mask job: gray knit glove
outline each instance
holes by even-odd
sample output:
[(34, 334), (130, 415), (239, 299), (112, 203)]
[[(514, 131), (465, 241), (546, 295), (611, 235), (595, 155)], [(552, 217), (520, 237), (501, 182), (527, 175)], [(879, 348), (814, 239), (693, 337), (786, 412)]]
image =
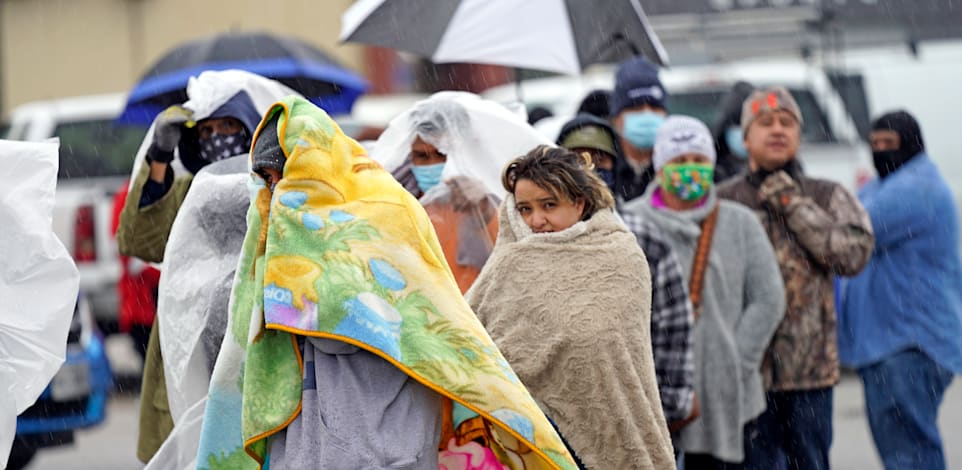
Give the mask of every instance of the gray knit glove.
[(175, 105), (168, 108), (155, 118), (153, 140), (150, 155), (151, 160), (161, 162), (169, 163), (173, 158), (173, 152), (180, 140), (183, 127), (191, 120), (193, 113), (192, 111), (179, 105)]

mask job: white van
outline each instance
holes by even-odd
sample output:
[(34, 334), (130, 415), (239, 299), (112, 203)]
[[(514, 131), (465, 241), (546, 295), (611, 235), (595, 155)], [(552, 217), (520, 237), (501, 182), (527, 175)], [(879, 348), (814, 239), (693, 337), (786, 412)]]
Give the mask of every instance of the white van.
[[(800, 158), (807, 174), (839, 182), (852, 191), (873, 177), (870, 151), (858, 134), (857, 129), (842, 100), (820, 68), (797, 61), (766, 61), (761, 61), (692, 66), (680, 66), (662, 70), (660, 76), (670, 96), (668, 102), (670, 113), (690, 115), (700, 119), (710, 126), (715, 122), (723, 96), (741, 79), (758, 87), (781, 85), (790, 90), (800, 106), (804, 121)], [(523, 81), (520, 92), (527, 107), (542, 106), (552, 111), (555, 116), (538, 122), (535, 127), (554, 141), (562, 125), (573, 116), (584, 96), (594, 89), (613, 89), (615, 68), (610, 66), (593, 68), (588, 74), (577, 77), (556, 77)], [(518, 91), (513, 83), (488, 90), (481, 94), (486, 98), (505, 103), (517, 101)]]
[(146, 126), (115, 124), (114, 120), (125, 106), (124, 94), (109, 94), (27, 103), (12, 110), (5, 135), (0, 138), (27, 141), (40, 141), (53, 137), (60, 138), (60, 164), (53, 221), (53, 230), (71, 253), (80, 272), (80, 289), (90, 304), (96, 321), (108, 331), (114, 329), (118, 316), (117, 283), (121, 268), (111, 227), (113, 197), (129, 177), (134, 157), (147, 130)]

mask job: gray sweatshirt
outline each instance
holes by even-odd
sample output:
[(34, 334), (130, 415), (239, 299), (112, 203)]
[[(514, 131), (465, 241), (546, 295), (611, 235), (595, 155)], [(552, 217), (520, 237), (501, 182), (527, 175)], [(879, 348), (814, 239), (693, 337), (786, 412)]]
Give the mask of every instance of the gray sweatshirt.
[[(704, 281), (702, 311), (694, 331), (695, 371), (695, 390), (701, 413), (699, 419), (683, 429), (677, 444), (683, 452), (709, 454), (722, 461), (739, 462), (743, 460), (743, 426), (765, 410), (765, 398), (759, 370), (764, 352), (783, 316), (785, 308), (784, 290), (776, 259), (768, 238), (754, 213), (739, 204), (722, 200)], [(652, 195), (659, 186), (652, 184), (644, 196), (623, 205), (622, 212), (639, 216), (658, 226), (670, 243), (689, 280), (702, 222), (719, 202), (713, 187), (705, 204), (692, 210), (680, 211), (652, 207)]]
[(391, 469), (406, 470), (434, 470), (438, 468), (438, 444), (441, 433), (441, 397), (383, 359), (369, 352), (339, 341), (317, 338), (307, 338), (303, 342), (304, 382), (301, 413), (285, 430), (273, 437), (270, 449), (270, 469), (329, 470)]

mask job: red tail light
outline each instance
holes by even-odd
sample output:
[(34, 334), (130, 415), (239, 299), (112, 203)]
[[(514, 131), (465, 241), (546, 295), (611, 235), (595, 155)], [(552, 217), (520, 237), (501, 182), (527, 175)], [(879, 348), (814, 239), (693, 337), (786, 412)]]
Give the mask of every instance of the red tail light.
[(79, 207), (76, 216), (74, 238), (74, 258), (75, 262), (91, 262), (96, 261), (96, 244), (94, 218), (94, 207), (89, 205)]

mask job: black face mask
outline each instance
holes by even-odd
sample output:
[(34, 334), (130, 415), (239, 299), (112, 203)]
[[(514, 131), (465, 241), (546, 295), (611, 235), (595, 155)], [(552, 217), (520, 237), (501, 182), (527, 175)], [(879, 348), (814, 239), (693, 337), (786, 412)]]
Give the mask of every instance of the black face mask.
[(200, 139), (200, 155), (203, 160), (211, 163), (245, 153), (250, 149), (250, 137), (245, 128), (236, 134), (228, 135), (213, 134), (209, 139)]
[(609, 169), (595, 168), (594, 170), (597, 175), (602, 179), (609, 188), (613, 190), (615, 183), (615, 178), (614, 171)]
[(898, 150), (890, 150), (873, 152), (873, 163), (880, 178), (884, 178), (898, 169), (911, 159), (916, 154), (900, 149)]

